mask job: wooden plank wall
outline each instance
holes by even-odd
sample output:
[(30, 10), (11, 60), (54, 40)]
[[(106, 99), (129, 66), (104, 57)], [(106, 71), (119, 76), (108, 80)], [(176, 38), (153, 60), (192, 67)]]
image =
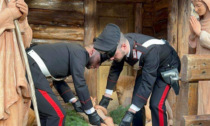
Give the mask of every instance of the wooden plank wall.
[(163, 39), (167, 39), (167, 28), (168, 18), (169, 12), (168, 14), (169, 1), (167, 0), (154, 0), (153, 3), (154, 8), (153, 11), (154, 11), (153, 14), (153, 25), (154, 33), (154, 37)]
[(152, 19), (153, 15), (153, 5), (151, 1), (152, 0), (148, 0), (147, 2), (142, 5), (143, 6), (143, 10), (142, 23), (142, 34), (153, 36), (154, 36), (153, 23), (153, 17)]
[(52, 1), (46, 0), (25, 0), (29, 7), (29, 11), (28, 20), (33, 31), (33, 42), (44, 43), (65, 42), (76, 42), (82, 45), (85, 43), (83, 43), (84, 35), (84, 11), (83, 0), (50, 0)]

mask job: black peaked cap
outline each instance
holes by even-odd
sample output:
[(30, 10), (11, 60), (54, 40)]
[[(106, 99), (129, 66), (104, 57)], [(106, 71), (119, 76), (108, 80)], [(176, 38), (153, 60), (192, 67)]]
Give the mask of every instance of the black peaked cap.
[(117, 25), (113, 24), (110, 23), (109, 25), (108, 23), (102, 32), (95, 40), (94, 44), (94, 48), (99, 51), (101, 51), (107, 53), (115, 53), (116, 49), (120, 39), (120, 29)]

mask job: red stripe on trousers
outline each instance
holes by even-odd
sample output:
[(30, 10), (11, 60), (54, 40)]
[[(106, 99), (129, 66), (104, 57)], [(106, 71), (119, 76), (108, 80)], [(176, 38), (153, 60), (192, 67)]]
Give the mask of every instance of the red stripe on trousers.
[(164, 112), (163, 107), (162, 109), (165, 100), (168, 92), (170, 88), (170, 87), (171, 86), (167, 85), (160, 100), (158, 107), (159, 115), (159, 126), (164, 126)]
[(46, 91), (40, 90), (39, 91), (50, 104), (54, 109), (59, 117), (60, 118), (59, 123), (59, 125), (57, 126), (62, 126), (63, 122), (64, 116), (62, 112), (59, 107), (55, 102), (48, 94)]

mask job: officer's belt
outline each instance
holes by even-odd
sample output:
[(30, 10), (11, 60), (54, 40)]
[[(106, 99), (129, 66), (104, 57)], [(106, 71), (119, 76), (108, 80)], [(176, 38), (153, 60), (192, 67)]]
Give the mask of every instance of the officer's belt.
[[(136, 41), (134, 44), (134, 48), (137, 50), (137, 52), (134, 52), (136, 50), (133, 50), (133, 56), (134, 55), (137, 55), (136, 56), (138, 60), (135, 64), (134, 63), (133, 69), (137, 70), (141, 69), (139, 67), (139, 61), (142, 55), (142, 52), (144, 53), (146, 53), (150, 50), (146, 48), (150, 47), (148, 46), (155, 45), (164, 45), (166, 42), (165, 41), (161, 39), (162, 40), (156, 39), (151, 39), (145, 42), (141, 45), (139, 45)], [(138, 51), (142, 51), (140, 52), (138, 52)], [(137, 54), (135, 54), (134, 53), (135, 53)]]
[(45, 76), (47, 78), (51, 78), (56, 81), (60, 81), (66, 79), (64, 78), (54, 78), (50, 73), (44, 62), (40, 57), (34, 50), (30, 50), (29, 52), (28, 50), (28, 55), (30, 55), (34, 60), (37, 64), (42, 72)]

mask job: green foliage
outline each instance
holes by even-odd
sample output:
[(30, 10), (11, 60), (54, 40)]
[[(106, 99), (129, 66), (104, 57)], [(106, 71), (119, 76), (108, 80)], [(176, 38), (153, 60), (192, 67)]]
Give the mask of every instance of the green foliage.
[(114, 110), (109, 113), (111, 117), (112, 117), (115, 124), (119, 124), (127, 110), (128, 110), (130, 106), (125, 107), (121, 106), (118, 107), (118, 108)]
[(66, 113), (66, 117), (65, 126), (88, 126), (88, 123), (83, 119), (84, 118), (79, 115), (80, 114), (75, 113), (77, 112), (73, 110), (67, 110)]

